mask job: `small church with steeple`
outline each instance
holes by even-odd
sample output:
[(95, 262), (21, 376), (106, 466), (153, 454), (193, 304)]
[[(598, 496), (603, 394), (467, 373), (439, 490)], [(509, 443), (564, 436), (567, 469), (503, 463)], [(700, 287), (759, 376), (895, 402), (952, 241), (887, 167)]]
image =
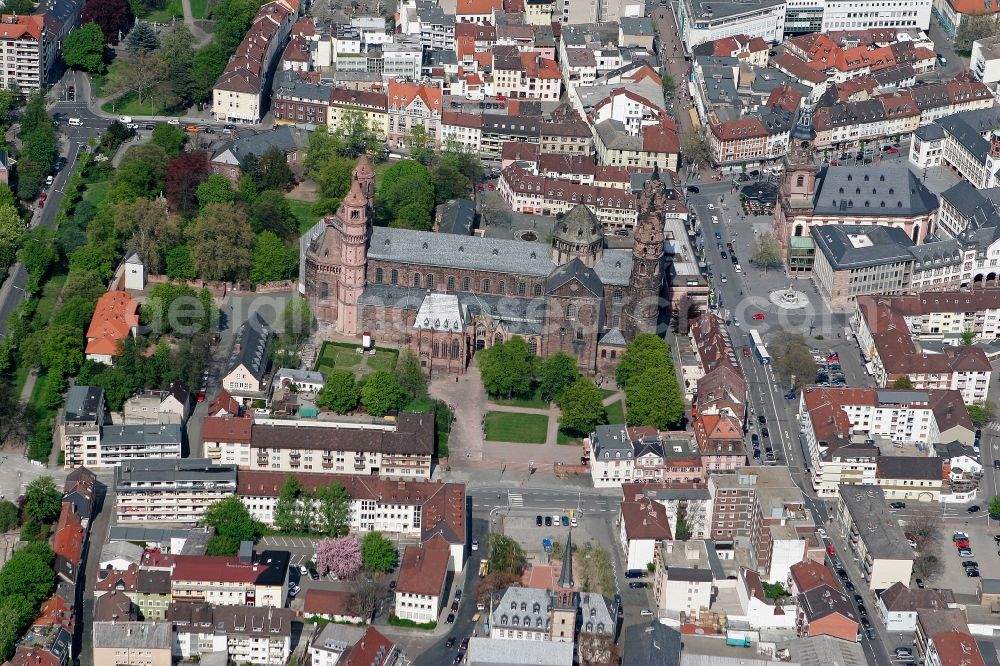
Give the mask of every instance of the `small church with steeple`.
[(353, 173), (350, 189), (335, 214), (326, 216), (303, 240), (300, 287), (320, 325), (320, 335), (357, 336), (367, 333), (379, 343), (413, 348), (426, 372), (463, 373), (475, 352), (520, 335), (534, 353), (544, 357), (562, 351), (576, 358), (581, 373), (610, 375), (627, 343), (641, 332), (657, 332), (665, 305), (664, 210), (669, 197), (666, 185), (655, 171), (639, 195), (640, 214), (633, 249), (608, 248), (600, 221), (589, 207), (580, 203), (556, 221), (549, 243), (374, 226), (375, 177), (370, 162), (363, 155)]

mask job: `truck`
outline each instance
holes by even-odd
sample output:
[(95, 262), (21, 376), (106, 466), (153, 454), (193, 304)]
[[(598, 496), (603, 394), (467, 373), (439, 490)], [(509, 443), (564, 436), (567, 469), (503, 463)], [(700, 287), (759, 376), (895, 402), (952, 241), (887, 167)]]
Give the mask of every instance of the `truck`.
[(484, 559), (481, 560), (479, 568), (479, 577), (483, 578), (488, 574), (489, 566), (488, 559)]

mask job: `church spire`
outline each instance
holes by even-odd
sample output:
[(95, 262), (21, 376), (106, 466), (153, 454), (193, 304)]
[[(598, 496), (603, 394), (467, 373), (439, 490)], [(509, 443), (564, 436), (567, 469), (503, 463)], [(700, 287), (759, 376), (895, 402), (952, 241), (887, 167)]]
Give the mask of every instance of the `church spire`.
[(561, 574), (558, 583), (560, 588), (571, 590), (574, 586), (572, 567), (572, 530), (570, 529), (566, 544), (564, 556), (561, 569)]

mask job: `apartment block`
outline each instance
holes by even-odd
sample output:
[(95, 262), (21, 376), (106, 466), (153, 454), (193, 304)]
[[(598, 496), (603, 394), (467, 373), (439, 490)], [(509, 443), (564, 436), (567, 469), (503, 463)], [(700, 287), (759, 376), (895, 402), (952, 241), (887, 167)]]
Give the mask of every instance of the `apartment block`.
[[(957, 390), (968, 403), (985, 399), (992, 374), (992, 367), (984, 351), (978, 347), (960, 344), (966, 332), (974, 337), (996, 327), (998, 311), (986, 313), (996, 296), (975, 296), (970, 293), (951, 293), (883, 298), (868, 296), (859, 297), (851, 323), (869, 370), (881, 387), (890, 386), (905, 376), (916, 390)], [(913, 338), (949, 336), (951, 344), (932, 350)]]
[(292, 625), (296, 613), (291, 609), (267, 607), (249, 607), (241, 605), (214, 605), (203, 603), (172, 603), (167, 611), (166, 619), (174, 625), (174, 656), (186, 660), (208, 661), (218, 659), (237, 664), (249, 663), (270, 666), (284, 666), (290, 657)]
[[(289, 553), (285, 551), (263, 551), (259, 553), (246, 552), (242, 547), (240, 556), (216, 556), (178, 555), (166, 557), (163, 566), (169, 570), (171, 575), (171, 596), (173, 602), (185, 602), (206, 603), (217, 606), (236, 605), (284, 608), (287, 592)], [(150, 568), (148, 558), (144, 558), (142, 568)]]
[(260, 471), (244, 471), (239, 474), (238, 495), (253, 517), (266, 525), (273, 526), (275, 510), (283, 484), (291, 477), (297, 480), (304, 492), (313, 492), (332, 483), (340, 483), (350, 496), (350, 530), (362, 533), (377, 531), (426, 541), (439, 532), (449, 544), (453, 570), (460, 570), (464, 561), (466, 528), (465, 521), (465, 484), (422, 481), (399, 481), (370, 476), (334, 475), (317, 473)]
[(39, 89), (47, 84), (50, 70), (59, 51), (59, 35), (53, 32), (54, 25), (45, 14), (25, 15), (5, 15), (0, 16), (0, 55), (6, 63), (0, 70), (0, 85), (7, 89), (16, 87), (23, 91), (31, 91)]
[(223, 436), (226, 441), (214, 441), (209, 454), (217, 453), (218, 462), (249, 470), (291, 472), (324, 472), (330, 474), (364, 474), (416, 480), (429, 478), (434, 447), (434, 424), (432, 415), (403, 413), (393, 422), (362, 423), (354, 421), (304, 421), (289, 419), (262, 419), (253, 421), (249, 443), (239, 436)]
[(124, 462), (115, 469), (115, 516), (119, 524), (158, 522), (198, 524), (209, 506), (218, 501), (235, 494), (237, 487), (237, 474), (235, 465), (216, 465), (209, 459), (186, 458), (177, 460), (141, 460)]
[(898, 582), (908, 586), (911, 579), (915, 555), (909, 545), (896, 517), (889, 511), (884, 492), (876, 486), (868, 485), (849, 486), (845, 485), (839, 488), (839, 499), (833, 525), (848, 542), (852, 554), (858, 558), (861, 570), (872, 591), (884, 590)]

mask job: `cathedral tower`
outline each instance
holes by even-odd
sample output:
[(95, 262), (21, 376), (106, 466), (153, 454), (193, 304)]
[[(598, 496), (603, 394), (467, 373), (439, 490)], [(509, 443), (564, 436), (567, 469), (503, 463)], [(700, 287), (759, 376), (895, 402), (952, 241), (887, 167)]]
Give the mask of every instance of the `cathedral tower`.
[(622, 318), (622, 331), (627, 341), (642, 332), (656, 332), (664, 279), (662, 261), (664, 253), (664, 220), (661, 213), (662, 202), (667, 199), (666, 185), (660, 180), (658, 169), (650, 177), (639, 196), (638, 208), (640, 212), (640, 218), (634, 230), (634, 240), (631, 275), (627, 301)]
[(340, 205), (337, 214), (341, 227), (341, 267), (338, 283), (338, 315), (337, 326), (338, 332), (349, 335), (359, 335), (359, 322), (358, 302), (366, 284), (367, 253), (371, 230), (372, 201), (374, 180), (372, 170), (364, 156), (359, 162), (352, 177), (351, 189)]

